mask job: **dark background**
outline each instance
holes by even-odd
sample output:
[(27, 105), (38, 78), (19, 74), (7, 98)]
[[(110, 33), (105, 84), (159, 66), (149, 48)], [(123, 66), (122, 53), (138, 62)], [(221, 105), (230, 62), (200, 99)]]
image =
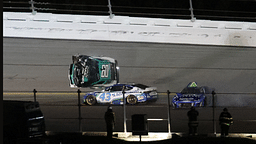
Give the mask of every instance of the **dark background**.
[[(110, 0), (113, 14), (121, 16), (142, 17), (160, 18), (175, 19), (191, 19), (190, 5), (189, 0)], [(192, 0), (193, 10), (194, 16), (196, 19), (209, 20), (239, 21), (256, 22), (256, 0)], [(43, 12), (61, 14), (70, 14), (93, 15), (109, 15), (108, 0), (37, 0), (33, 2), (37, 12)], [(3, 1), (3, 11), (10, 11), (27, 12), (31, 11), (31, 4), (29, 4), (29, 1), (21, 0), (13, 0), (9, 1)]]

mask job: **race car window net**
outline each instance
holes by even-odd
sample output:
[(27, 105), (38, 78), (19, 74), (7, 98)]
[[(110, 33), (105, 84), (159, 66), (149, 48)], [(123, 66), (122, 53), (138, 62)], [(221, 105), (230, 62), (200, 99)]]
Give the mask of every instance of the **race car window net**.
[(113, 86), (111, 90), (112, 91), (122, 91), (123, 87), (124, 86)]

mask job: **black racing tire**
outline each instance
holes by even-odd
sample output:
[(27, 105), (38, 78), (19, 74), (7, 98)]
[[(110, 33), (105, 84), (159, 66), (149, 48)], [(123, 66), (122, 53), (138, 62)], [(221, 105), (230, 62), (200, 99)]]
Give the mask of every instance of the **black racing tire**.
[(138, 100), (137, 99), (134, 95), (128, 95), (126, 99), (128, 104), (134, 105), (137, 104)]
[(96, 98), (96, 97), (92, 95), (88, 95), (85, 100), (85, 103), (89, 105), (95, 105), (97, 103)]

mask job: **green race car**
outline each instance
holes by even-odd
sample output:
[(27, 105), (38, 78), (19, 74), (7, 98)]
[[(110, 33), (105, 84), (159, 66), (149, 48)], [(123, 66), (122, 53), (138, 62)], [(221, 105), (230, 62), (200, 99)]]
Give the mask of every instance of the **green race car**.
[(70, 87), (79, 87), (77, 88), (84, 87), (104, 87), (109, 86), (115, 84), (119, 82), (119, 69), (117, 61), (115, 59), (108, 57), (98, 57), (83, 55), (76, 55), (72, 56), (73, 63), (71, 64), (70, 64), (68, 76), (69, 78), (69, 83)]

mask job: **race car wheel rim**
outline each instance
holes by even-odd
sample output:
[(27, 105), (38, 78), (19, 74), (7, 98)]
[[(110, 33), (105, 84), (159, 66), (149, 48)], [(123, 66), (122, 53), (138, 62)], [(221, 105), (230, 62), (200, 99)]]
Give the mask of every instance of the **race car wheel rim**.
[(132, 104), (136, 104), (137, 102), (137, 98), (135, 96), (131, 95), (130, 94), (127, 98), (127, 103)]
[(96, 100), (94, 96), (90, 95), (86, 98), (86, 101), (89, 106), (90, 105), (94, 105), (96, 102)]

